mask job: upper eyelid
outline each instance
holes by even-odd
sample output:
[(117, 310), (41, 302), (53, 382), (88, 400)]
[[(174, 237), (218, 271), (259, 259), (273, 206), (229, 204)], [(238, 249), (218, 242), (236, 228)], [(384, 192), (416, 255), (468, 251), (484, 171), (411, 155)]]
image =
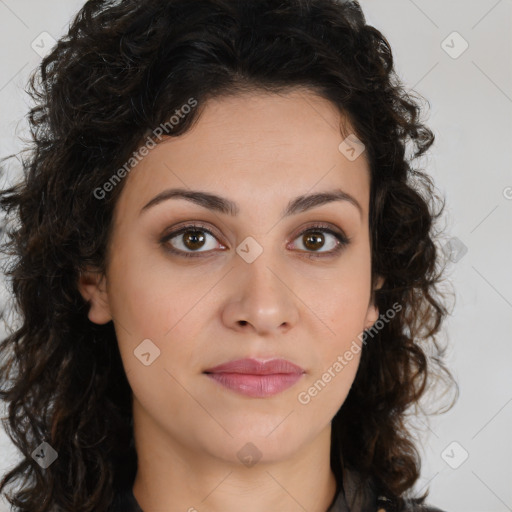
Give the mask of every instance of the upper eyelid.
[(203, 225), (199, 221), (193, 222), (183, 225), (168, 231), (167, 233), (163, 235), (162, 240), (168, 240), (178, 235), (187, 230), (197, 229), (207, 232), (216, 238), (219, 238), (219, 236), (215, 234), (216, 230), (209, 227)]

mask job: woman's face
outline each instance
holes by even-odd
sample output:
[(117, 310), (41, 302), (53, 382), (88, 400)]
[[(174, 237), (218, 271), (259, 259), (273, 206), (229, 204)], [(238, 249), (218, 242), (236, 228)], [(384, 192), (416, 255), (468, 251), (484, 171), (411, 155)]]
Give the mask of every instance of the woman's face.
[[(354, 159), (340, 135), (340, 115), (329, 102), (307, 91), (282, 95), (255, 93), (209, 100), (197, 124), (184, 135), (159, 142), (130, 172), (115, 209), (106, 278), (81, 282), (82, 293), (91, 303), (89, 319), (99, 324), (113, 320), (127, 377), (133, 391), (135, 426), (147, 441), (164, 442), (163, 451), (208, 455), (217, 459), (240, 463), (247, 454), (272, 462), (289, 457), (329, 431), (330, 422), (346, 398), (355, 377), (360, 358), (358, 335), (378, 319), (378, 310), (371, 305), (371, 260), (368, 217), (369, 205), (369, 169), (365, 153)], [(227, 362), (247, 358), (260, 360), (285, 359), (304, 370), (296, 375), (277, 375), (282, 370), (270, 369), (274, 376), (233, 375), (233, 371), (209, 375), (204, 371)], [(198, 191), (211, 199), (188, 200), (168, 191), (179, 188), (189, 194)], [(336, 201), (316, 194), (347, 194)], [(172, 234), (191, 225), (197, 225), (176, 235)], [(231, 211), (224, 202), (235, 205)]]

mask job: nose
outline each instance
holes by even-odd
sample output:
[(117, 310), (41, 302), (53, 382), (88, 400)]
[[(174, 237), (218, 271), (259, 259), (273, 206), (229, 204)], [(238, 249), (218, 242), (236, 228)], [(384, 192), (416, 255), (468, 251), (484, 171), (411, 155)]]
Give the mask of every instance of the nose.
[(254, 262), (248, 263), (241, 258), (235, 263), (236, 267), (230, 274), (231, 278), (230, 297), (222, 313), (224, 325), (240, 332), (249, 331), (262, 335), (282, 334), (288, 331), (296, 325), (299, 319), (298, 299), (293, 292), (293, 280), (289, 273), (284, 272), (282, 267), (271, 259), (269, 252), (264, 251)]

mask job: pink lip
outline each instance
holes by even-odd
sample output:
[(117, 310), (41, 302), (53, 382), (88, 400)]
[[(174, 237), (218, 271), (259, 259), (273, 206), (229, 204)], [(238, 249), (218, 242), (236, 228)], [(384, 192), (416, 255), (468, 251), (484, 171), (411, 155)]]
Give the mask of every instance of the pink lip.
[(225, 387), (234, 391), (251, 397), (262, 398), (272, 396), (279, 393), (292, 386), (300, 379), (305, 372), (302, 368), (284, 359), (274, 359), (269, 361), (263, 362), (253, 359), (239, 359), (205, 370), (205, 374)]

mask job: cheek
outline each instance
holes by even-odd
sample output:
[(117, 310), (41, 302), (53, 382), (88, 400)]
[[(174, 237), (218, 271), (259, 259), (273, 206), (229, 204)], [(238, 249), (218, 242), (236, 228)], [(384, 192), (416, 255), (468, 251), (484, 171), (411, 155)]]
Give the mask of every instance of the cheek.
[[(307, 303), (319, 327), (315, 341), (315, 351), (318, 356), (318, 363), (313, 370), (310, 382), (314, 383), (307, 397), (314, 398), (317, 407), (325, 407), (331, 412), (341, 405), (349, 391), (358, 369), (363, 345), (361, 341), (369, 306), (371, 281), (370, 272), (370, 260), (368, 254), (360, 252), (357, 257), (347, 258), (334, 279), (317, 281), (314, 292)], [(321, 323), (316, 319), (322, 319)]]
[[(370, 268), (359, 263), (358, 265), (345, 266), (336, 272), (332, 272), (328, 279), (316, 279), (314, 288), (304, 282), (297, 294), (301, 297), (307, 297), (306, 303), (312, 314), (322, 320), (325, 325), (329, 328), (327, 332), (330, 339), (341, 341), (358, 334), (364, 327), (366, 317), (371, 297), (370, 292), (371, 285)], [(325, 331), (323, 325), (321, 331)]]
[(141, 242), (130, 244), (127, 237), (122, 245), (118, 245), (111, 263), (109, 298), (112, 314), (119, 322), (127, 324), (126, 329), (135, 336), (161, 338), (180, 321), (198, 300), (199, 293), (206, 285), (201, 285), (205, 278), (198, 273), (193, 279), (189, 270), (167, 260), (164, 255), (154, 256), (161, 249), (155, 248), (135, 251), (132, 247), (142, 246)]
[(351, 288), (347, 287), (338, 290), (328, 296), (323, 295), (322, 302), (325, 306), (324, 316), (318, 315), (322, 318), (329, 319), (328, 324), (329, 329), (322, 328), (322, 334), (318, 333), (314, 341), (315, 345), (316, 361), (305, 384), (299, 391), (297, 401), (309, 417), (321, 418), (326, 422), (332, 419), (347, 397), (358, 370), (362, 351), (364, 347), (361, 342), (368, 301), (368, 295), (364, 293), (355, 294)]
[(179, 383), (184, 381), (183, 374), (187, 371), (194, 371), (197, 366), (197, 349), (192, 341), (199, 339), (201, 326), (197, 319), (198, 301), (207, 289), (206, 285), (202, 286), (191, 286), (183, 272), (174, 271), (170, 273), (170, 266), (165, 269), (146, 264), (126, 251), (111, 267), (116, 269), (111, 274), (112, 285), (109, 295), (119, 349), (129, 383), (134, 394), (143, 405), (151, 410), (154, 417), (172, 409), (173, 413), (186, 415), (190, 398)]
[(164, 368), (179, 376), (188, 368), (198, 368), (198, 355), (197, 344), (204, 336), (204, 325), (212, 322), (211, 316), (215, 310), (216, 294), (210, 292), (220, 278), (205, 266), (187, 267), (176, 262), (172, 262), (155, 248), (136, 251), (130, 248), (141, 244), (129, 243), (129, 236), (117, 247), (111, 262), (109, 299), (120, 350), (127, 372), (133, 370), (141, 372), (140, 361), (134, 357), (134, 353), (143, 341), (149, 339), (157, 348), (158, 357), (150, 367), (160, 367), (160, 373)]
[(299, 390), (296, 398), (299, 416), (305, 421), (325, 425), (331, 421), (345, 401), (349, 393), (357, 372), (359, 365), (361, 350), (357, 343), (345, 345), (338, 343), (338, 348), (324, 352), (325, 358), (322, 367), (312, 372), (309, 378)]

